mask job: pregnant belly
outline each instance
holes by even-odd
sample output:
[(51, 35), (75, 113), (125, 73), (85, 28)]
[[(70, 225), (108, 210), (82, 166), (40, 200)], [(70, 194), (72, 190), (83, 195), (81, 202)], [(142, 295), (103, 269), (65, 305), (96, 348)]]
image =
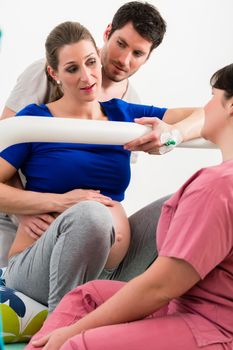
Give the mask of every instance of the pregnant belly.
[(129, 247), (130, 241), (130, 228), (127, 216), (122, 206), (119, 202), (114, 202), (114, 206), (108, 208), (111, 212), (113, 218), (115, 233), (115, 241), (112, 247), (111, 248), (107, 262), (105, 266), (105, 268), (109, 268), (110, 269), (116, 267), (123, 259), (126, 254)]

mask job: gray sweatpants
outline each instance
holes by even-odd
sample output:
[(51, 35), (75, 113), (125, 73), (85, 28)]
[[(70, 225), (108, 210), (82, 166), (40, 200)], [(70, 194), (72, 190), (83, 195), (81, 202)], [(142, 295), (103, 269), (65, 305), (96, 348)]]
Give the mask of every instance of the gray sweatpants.
[(8, 258), (7, 258), (9, 250), (12, 244), (16, 234), (17, 229), (17, 225), (16, 222), (12, 221), (12, 216), (8, 216), (8, 215), (4, 213), (0, 213), (0, 268), (7, 266), (8, 262)]
[(129, 249), (124, 259), (117, 268), (110, 270), (104, 269), (111, 245), (114, 241), (114, 233), (111, 213), (104, 205), (91, 201), (81, 202), (65, 211), (52, 223), (47, 231), (35, 244), (19, 254), (12, 257), (9, 262), (6, 277), (7, 286), (18, 290), (38, 301), (48, 306), (51, 312), (66, 292), (79, 285), (94, 279), (114, 279), (127, 281), (145, 271), (155, 259), (157, 255), (155, 237), (156, 228), (162, 205), (166, 197), (151, 204), (134, 214), (129, 218), (131, 229), (131, 241)]
[(8, 267), (6, 273), (6, 286), (17, 290), (27, 295), (43, 304), (48, 304), (51, 312), (63, 296), (73, 288), (88, 281), (98, 278), (106, 263), (110, 248), (114, 240), (114, 233), (112, 216), (108, 208), (98, 202), (90, 201), (83, 201), (68, 209), (56, 218), (41, 238), (23, 252), (13, 256), (9, 261)]

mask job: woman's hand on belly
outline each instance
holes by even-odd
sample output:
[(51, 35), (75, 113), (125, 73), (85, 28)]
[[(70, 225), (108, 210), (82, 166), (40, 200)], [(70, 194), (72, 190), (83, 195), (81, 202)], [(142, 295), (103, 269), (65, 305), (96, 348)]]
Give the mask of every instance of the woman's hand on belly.
[(96, 201), (106, 206), (110, 207), (114, 205), (114, 203), (111, 198), (101, 194), (99, 190), (85, 189), (75, 189), (60, 195), (59, 195), (61, 200), (59, 202), (59, 208), (56, 210), (60, 213), (72, 206), (82, 201), (87, 200), (91, 200)]
[(120, 202), (113, 201), (113, 206), (108, 208), (111, 212), (113, 219), (114, 226), (115, 232), (115, 241), (111, 248), (108, 259), (106, 263), (105, 268), (109, 268), (110, 269), (115, 267), (119, 265), (119, 264), (123, 259), (127, 252), (130, 242), (130, 228), (127, 216)]
[(21, 215), (17, 216), (20, 225), (20, 229), (26, 233), (29, 236), (35, 240), (39, 239), (48, 228), (55, 218), (53, 215), (49, 214), (41, 214), (39, 215)]
[(17, 215), (17, 219), (19, 220), (19, 224), (15, 239), (12, 245), (8, 255), (10, 257), (16, 254), (21, 252), (32, 244), (43, 235), (55, 218), (52, 214), (41, 214), (39, 215)]

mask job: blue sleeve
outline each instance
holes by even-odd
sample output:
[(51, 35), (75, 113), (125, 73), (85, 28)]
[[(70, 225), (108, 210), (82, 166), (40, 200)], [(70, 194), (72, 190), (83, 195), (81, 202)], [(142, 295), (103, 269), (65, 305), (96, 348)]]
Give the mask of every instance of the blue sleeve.
[(104, 102), (101, 103), (104, 109), (110, 120), (119, 121), (133, 122), (135, 118), (148, 117), (156, 117), (160, 119), (163, 119), (164, 115), (167, 110), (167, 108), (162, 108), (154, 106), (150, 106), (146, 105), (129, 103), (119, 99), (112, 99), (112, 100)]
[[(30, 154), (31, 150), (31, 144), (29, 143), (22, 143), (20, 144), (12, 145), (5, 149), (0, 153), (0, 157), (4, 159), (17, 169), (21, 168), (24, 163)], [(39, 115), (41, 114), (41, 110), (34, 104), (30, 104), (17, 113), (15, 117), (12, 118), (15, 118), (20, 116), (24, 116), (29, 115), (27, 116)]]
[(19, 169), (21, 168), (28, 157), (30, 152), (30, 144), (28, 143), (20, 143), (22, 144), (17, 144), (9, 147), (5, 149), (0, 153), (0, 157), (4, 159), (18, 170)]
[(127, 110), (128, 108), (128, 114), (130, 121), (134, 121), (134, 118), (149, 117), (156, 117), (162, 120), (166, 111), (167, 111), (167, 108), (162, 108), (151, 105), (153, 106), (151, 106), (139, 104), (134, 104), (128, 103)]

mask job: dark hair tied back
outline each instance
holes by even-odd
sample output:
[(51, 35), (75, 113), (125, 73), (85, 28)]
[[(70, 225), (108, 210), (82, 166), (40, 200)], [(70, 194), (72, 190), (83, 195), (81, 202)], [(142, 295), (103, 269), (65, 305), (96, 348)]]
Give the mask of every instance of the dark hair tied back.
[(212, 87), (217, 89), (224, 90), (224, 94), (227, 100), (233, 96), (233, 64), (231, 64), (229, 65), (224, 67), (214, 73), (210, 80), (210, 83)]

